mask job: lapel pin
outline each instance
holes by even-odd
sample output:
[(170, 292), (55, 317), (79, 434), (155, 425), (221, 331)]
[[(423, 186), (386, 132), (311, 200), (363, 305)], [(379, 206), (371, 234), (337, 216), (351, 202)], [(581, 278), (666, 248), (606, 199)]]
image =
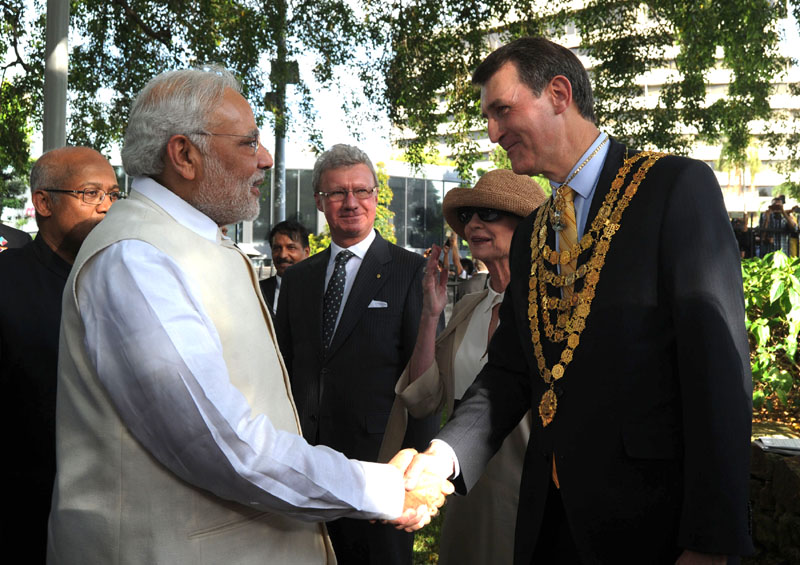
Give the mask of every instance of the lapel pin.
[(376, 278), (380, 279), (381, 278), (381, 274), (379, 272), (376, 276)]

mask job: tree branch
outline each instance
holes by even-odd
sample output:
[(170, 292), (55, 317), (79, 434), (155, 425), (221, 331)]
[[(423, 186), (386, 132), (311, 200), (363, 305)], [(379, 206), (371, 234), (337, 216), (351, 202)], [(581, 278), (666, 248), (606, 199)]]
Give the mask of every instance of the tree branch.
[(167, 30), (157, 31), (144, 22), (134, 10), (130, 6), (127, 0), (111, 0), (113, 4), (115, 4), (121, 8), (129, 19), (139, 26), (144, 33), (151, 38), (163, 44), (168, 48), (172, 49), (171, 40), (171, 35)]
[(4, 71), (13, 66), (20, 65), (27, 73), (31, 73), (32, 69), (30, 65), (26, 63), (19, 50), (19, 27), (22, 20), (22, 11), (20, 7), (14, 6), (7, 2), (1, 2), (0, 6), (9, 11), (14, 17), (7, 21), (13, 21), (11, 26), (12, 32), (13, 50), (16, 56), (16, 60), (10, 62), (0, 68)]

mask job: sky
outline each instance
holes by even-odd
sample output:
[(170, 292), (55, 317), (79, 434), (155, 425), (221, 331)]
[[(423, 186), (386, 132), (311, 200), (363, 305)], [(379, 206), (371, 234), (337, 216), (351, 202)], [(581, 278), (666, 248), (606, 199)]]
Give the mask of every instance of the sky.
[[(335, 88), (324, 88), (312, 81), (311, 67), (314, 62), (300, 60), (301, 73), (313, 94), (318, 115), (317, 127), (322, 132), (324, 146), (329, 147), (337, 143), (355, 144), (368, 151), (373, 162), (387, 161), (398, 152), (391, 147), (390, 138), (391, 127), (385, 112), (379, 112), (378, 121), (363, 121), (356, 124), (354, 129), (361, 139), (349, 131), (348, 124), (354, 124), (341, 107), (342, 92)], [(300, 125), (298, 134), (287, 137), (287, 167), (295, 160), (303, 161), (307, 160), (307, 144)], [(340, 77), (346, 88), (358, 90), (359, 86), (357, 79), (351, 78), (346, 69), (341, 69)], [(362, 95), (358, 98), (365, 107), (374, 108)], [(274, 145), (274, 138), (264, 144), (271, 150)], [(264, 134), (264, 138), (271, 137)]]

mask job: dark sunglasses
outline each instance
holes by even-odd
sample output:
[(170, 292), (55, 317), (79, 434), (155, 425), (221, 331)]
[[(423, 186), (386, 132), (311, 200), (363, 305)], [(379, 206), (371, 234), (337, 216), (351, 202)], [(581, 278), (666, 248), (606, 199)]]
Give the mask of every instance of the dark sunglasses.
[(490, 208), (481, 208), (465, 207), (459, 209), (457, 213), (460, 222), (465, 225), (469, 222), (475, 213), (477, 213), (481, 221), (488, 222), (494, 222), (499, 220), (503, 216), (507, 214), (502, 211)]

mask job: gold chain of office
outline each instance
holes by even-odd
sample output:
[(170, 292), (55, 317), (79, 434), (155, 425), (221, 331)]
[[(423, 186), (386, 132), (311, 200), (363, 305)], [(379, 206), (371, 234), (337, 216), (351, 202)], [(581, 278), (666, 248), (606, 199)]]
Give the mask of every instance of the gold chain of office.
[[(552, 201), (540, 207), (535, 220), (531, 238), (531, 269), (529, 281), (529, 305), (528, 314), (534, 351), (540, 375), (549, 387), (542, 396), (539, 406), (539, 414), (544, 427), (551, 423), (556, 413), (557, 401), (553, 383), (563, 377), (579, 344), (595, 294), (595, 290), (613, 238), (619, 229), (622, 216), (650, 168), (666, 154), (644, 151), (626, 159), (620, 168), (590, 228), (574, 246), (560, 252), (551, 249), (546, 243), (547, 233), (546, 221), (554, 205)], [(544, 356), (539, 325), (541, 296), (541, 314), (546, 338), (553, 343), (566, 342), (558, 363), (548, 369)], [(559, 289), (584, 279), (580, 291), (575, 290), (569, 298), (560, 298), (547, 295), (547, 283)], [(557, 273), (558, 267), (578, 258), (581, 253), (591, 248), (590, 259), (571, 273), (562, 276)], [(620, 192), (626, 178), (635, 164), (641, 162), (621, 197)]]

